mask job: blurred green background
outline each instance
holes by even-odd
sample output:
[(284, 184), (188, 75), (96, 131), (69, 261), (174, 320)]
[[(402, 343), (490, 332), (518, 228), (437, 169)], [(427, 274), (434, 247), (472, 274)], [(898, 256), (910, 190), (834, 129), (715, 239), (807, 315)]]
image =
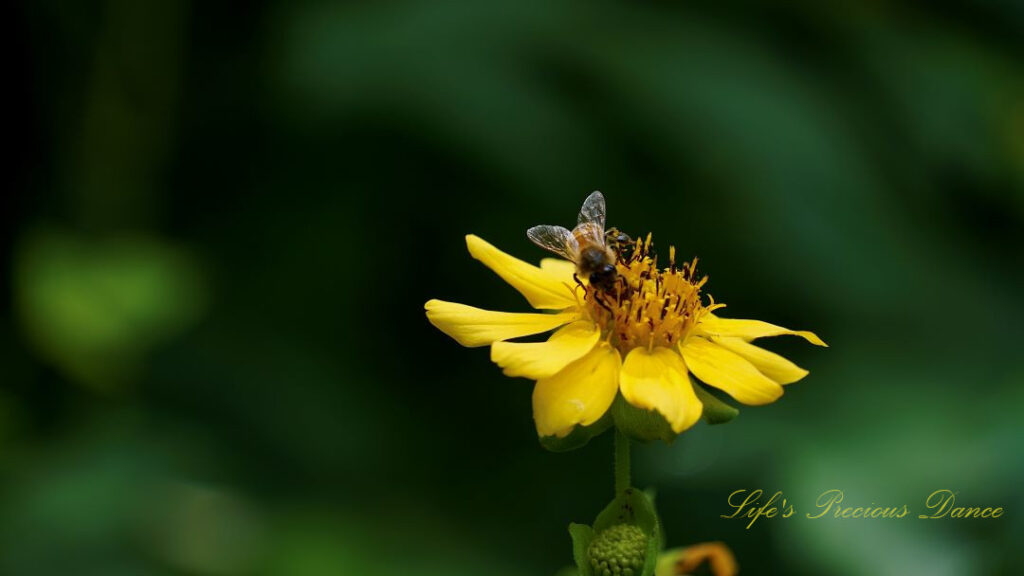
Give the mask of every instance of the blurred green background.
[[(869, 2), (845, 8), (819, 3), (430, 2), (79, 2), (46, 0), (19, 5), (13, 13), (13, 192), (2, 199), (4, 284), (0, 340), (0, 573), (23, 575), (539, 575), (571, 563), (568, 522), (590, 522), (612, 495), (610, 436), (569, 454), (548, 454), (537, 443), (530, 415), (530, 382), (504, 378), (482, 350), (465, 350), (427, 324), (421, 305), (432, 296), (494, 309), (526, 311), (523, 299), (465, 253), (463, 235), (472, 232), (527, 260), (544, 256), (523, 235), (534, 223), (571, 223), (582, 199), (595, 188), (608, 196), (610, 224), (678, 246), (681, 259), (700, 255), (709, 290), (733, 315), (814, 330), (832, 345), (826, 350), (783, 339), (767, 344), (812, 371), (774, 406), (746, 409), (728, 426), (699, 425), (671, 446), (652, 444), (635, 450), (635, 483), (656, 488), (670, 546), (720, 539), (732, 545), (746, 574), (948, 576), (1023, 574), (1024, 267), (1024, 10), (1019, 2)], [(728, 493), (741, 488), (782, 489), (802, 513), (824, 489), (844, 488), (848, 503), (915, 506), (936, 488), (958, 490), (963, 504), (1006, 506), (1004, 518), (985, 521), (760, 521), (751, 529), (722, 518)]]

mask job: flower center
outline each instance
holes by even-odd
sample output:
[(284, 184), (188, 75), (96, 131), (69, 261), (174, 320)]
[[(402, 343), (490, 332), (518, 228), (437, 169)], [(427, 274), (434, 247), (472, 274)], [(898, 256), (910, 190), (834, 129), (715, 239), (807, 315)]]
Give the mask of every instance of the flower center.
[(612, 527), (598, 534), (591, 543), (588, 550), (588, 554), (594, 573), (600, 576), (632, 576), (641, 574), (643, 568), (647, 546), (647, 537), (640, 528), (632, 525), (621, 524)]
[(708, 306), (702, 305), (700, 289), (707, 281), (707, 275), (698, 279), (696, 275), (697, 258), (678, 267), (675, 262), (675, 247), (669, 247), (669, 267), (661, 269), (657, 268), (657, 256), (652, 249), (651, 234), (643, 240), (639, 240), (632, 246), (620, 251), (616, 266), (618, 277), (612, 290), (602, 291), (590, 288), (585, 299), (591, 315), (602, 328), (602, 334), (624, 355), (635, 347), (674, 346), (685, 338), (704, 314), (722, 306), (715, 304), (712, 297)]

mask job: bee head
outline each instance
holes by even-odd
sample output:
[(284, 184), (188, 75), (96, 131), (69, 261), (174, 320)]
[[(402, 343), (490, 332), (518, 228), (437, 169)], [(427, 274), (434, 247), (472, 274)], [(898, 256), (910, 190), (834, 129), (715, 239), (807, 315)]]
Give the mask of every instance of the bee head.
[(591, 274), (589, 278), (591, 284), (597, 288), (604, 291), (609, 291), (614, 288), (617, 272), (614, 264), (604, 264)]

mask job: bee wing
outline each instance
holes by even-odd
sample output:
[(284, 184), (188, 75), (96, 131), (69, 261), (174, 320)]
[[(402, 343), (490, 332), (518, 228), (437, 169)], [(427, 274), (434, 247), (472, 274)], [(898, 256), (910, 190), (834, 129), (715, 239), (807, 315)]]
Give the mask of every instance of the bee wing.
[(594, 191), (585, 199), (578, 216), (578, 226), (585, 224), (592, 224), (601, 230), (602, 236), (605, 227), (606, 217), (606, 203), (603, 194), (599, 191)]
[(587, 245), (605, 246), (605, 233), (606, 207), (605, 200), (601, 192), (595, 191), (586, 198), (578, 216), (578, 223), (573, 232), (578, 241)]
[(539, 246), (563, 257), (571, 261), (576, 262), (579, 249), (578, 243), (572, 232), (562, 226), (541, 225), (532, 227), (526, 232), (529, 239)]

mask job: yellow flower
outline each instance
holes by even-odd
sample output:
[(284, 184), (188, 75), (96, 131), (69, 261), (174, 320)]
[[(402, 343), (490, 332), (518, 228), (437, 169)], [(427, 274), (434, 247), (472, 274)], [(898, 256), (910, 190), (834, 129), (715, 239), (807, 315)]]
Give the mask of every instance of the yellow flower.
[[(799, 336), (816, 345), (827, 346), (815, 333), (794, 331), (761, 321), (720, 318), (712, 312), (724, 305), (703, 302), (700, 290), (708, 279), (695, 276), (696, 259), (677, 267), (674, 261), (674, 248), (670, 248), (670, 266), (658, 269), (649, 236), (615, 264), (621, 279), (614, 294), (586, 288), (574, 279), (575, 264), (552, 258), (542, 260), (539, 267), (510, 256), (473, 234), (466, 237), (468, 252), (521, 293), (538, 313), (511, 313), (490, 311), (435, 299), (424, 304), (430, 323), (466, 347), (491, 346), (491, 358), (508, 376), (534, 379), (533, 410), (538, 435), (565, 437), (577, 426), (589, 426), (603, 417), (619, 394), (633, 407), (659, 412), (678, 435), (699, 420), (704, 409), (694, 390), (690, 374), (747, 405), (772, 403), (782, 395), (784, 386), (807, 376), (807, 372), (781, 356), (749, 343), (756, 338), (789, 334)], [(513, 342), (509, 340), (556, 330), (544, 342)]]

